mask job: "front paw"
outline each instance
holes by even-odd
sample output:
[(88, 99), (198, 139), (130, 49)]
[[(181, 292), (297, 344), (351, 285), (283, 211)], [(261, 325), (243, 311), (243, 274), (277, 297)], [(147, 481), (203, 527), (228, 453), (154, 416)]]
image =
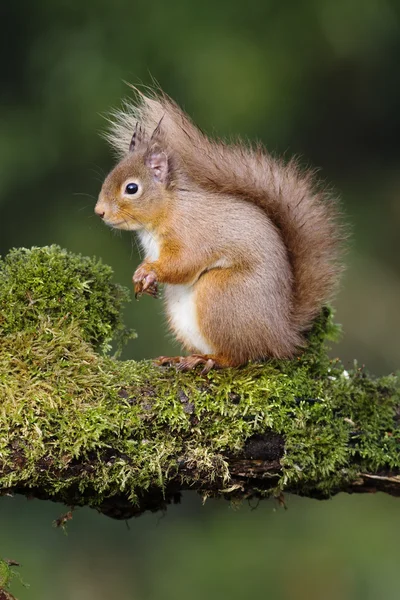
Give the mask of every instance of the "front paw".
[(143, 294), (147, 294), (157, 299), (158, 293), (158, 287), (157, 276), (155, 272), (150, 269), (148, 265), (142, 263), (135, 272), (133, 276), (134, 289), (135, 293), (135, 298), (137, 299)]

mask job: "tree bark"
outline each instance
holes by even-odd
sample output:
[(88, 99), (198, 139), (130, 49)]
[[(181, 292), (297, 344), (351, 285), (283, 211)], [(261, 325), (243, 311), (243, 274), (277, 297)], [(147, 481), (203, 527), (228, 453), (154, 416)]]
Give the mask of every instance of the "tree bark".
[[(114, 388), (119, 402), (118, 417), (130, 421), (132, 409), (138, 410), (146, 426), (146, 433), (138, 435), (123, 426), (105, 443), (98, 434), (90, 450), (82, 449), (73, 457), (68, 453), (55, 454), (53, 435), (46, 440), (36, 461), (29, 465), (24, 446), (14, 442), (13, 451), (6, 461), (0, 457), (1, 494), (22, 494), (31, 498), (60, 501), (71, 507), (88, 505), (113, 518), (126, 519), (150, 511), (164, 510), (168, 504), (179, 502), (183, 491), (193, 490), (207, 497), (222, 497), (232, 500), (260, 499), (273, 495), (282, 502), (286, 492), (323, 500), (338, 492), (355, 493), (384, 492), (394, 496), (400, 495), (400, 477), (398, 416), (400, 412), (397, 377), (390, 378), (390, 383), (372, 379), (359, 371), (346, 375), (346, 384), (352, 381), (353, 390), (348, 391), (350, 399), (358, 385), (369, 390), (369, 398), (363, 397), (363, 405), (367, 407), (367, 416), (348, 407), (348, 398), (342, 398), (340, 406), (334, 399), (335, 409), (321, 399), (293, 397), (281, 399), (282, 410), (287, 410), (289, 404), (293, 412), (286, 423), (275, 427), (261, 426), (235, 447), (234, 439), (226, 448), (210, 451), (209, 457), (203, 438), (199, 455), (199, 433), (212, 427), (213, 418), (224, 419), (213, 403), (226, 379), (226, 373), (214, 374), (205, 379), (192, 374), (178, 374), (172, 369), (159, 369), (149, 363), (133, 363), (129, 364), (134, 380)], [(160, 425), (156, 407), (163, 404), (164, 398), (160, 391), (160, 380), (164, 390), (176, 390), (174, 411), (162, 426), (167, 435), (175, 436), (176, 451), (172, 448), (167, 462), (156, 476), (148, 473), (147, 466), (121, 450), (121, 441), (144, 443)], [(245, 371), (241, 370), (237, 382), (232, 377), (226, 409), (228, 413), (243, 395), (243, 378)], [(268, 367), (254, 365), (251, 372), (256, 382), (268, 375)], [(116, 464), (127, 473), (130, 485), (121, 484), (121, 477), (114, 478)], [(177, 412), (186, 419), (188, 426), (178, 430), (175, 422)], [(247, 381), (246, 398), (257, 392), (257, 385)], [(57, 431), (57, 417), (64, 430), (62, 407), (51, 427)], [(200, 393), (203, 406), (209, 404), (208, 411), (196, 410)], [(292, 429), (290, 422), (304, 417), (306, 421)], [(227, 415), (226, 423), (228, 439), (232, 415)], [(246, 418), (245, 405), (242, 414), (235, 416), (236, 422)], [(102, 408), (104, 418), (108, 419), (107, 412), (113, 407)], [(328, 434), (321, 447), (320, 432)], [(157, 445), (153, 448), (151, 457), (157, 457)], [(11, 476), (13, 484), (9, 486), (4, 482)], [(325, 382), (331, 387), (335, 376)], [(323, 424), (320, 430), (316, 429), (318, 422)], [(279, 409), (274, 420), (279, 421)], [(209, 447), (215, 443), (210, 438)]]
[[(138, 501), (133, 504), (126, 494), (121, 493), (104, 498), (96, 507), (99, 512), (115, 519), (126, 519), (139, 516), (147, 511), (155, 512), (167, 510), (167, 505), (181, 503), (182, 492), (195, 491), (206, 497), (222, 496), (229, 500), (260, 500), (274, 495), (280, 504), (284, 504), (284, 492), (321, 500), (326, 499), (339, 492), (350, 493), (370, 493), (383, 492), (396, 497), (400, 496), (400, 470), (378, 470), (373, 473), (358, 472), (355, 478), (332, 490), (330, 496), (315, 489), (305, 488), (298, 484), (278, 490), (277, 485), (282, 475), (282, 470), (279, 457), (273, 458), (277, 442), (276, 435), (272, 432), (257, 441), (261, 454), (267, 453), (274, 447), (270, 459), (260, 458), (246, 458), (247, 448), (238, 457), (229, 457), (222, 455), (227, 461), (230, 474), (229, 484), (223, 486), (219, 480), (213, 484), (203, 482), (195, 471), (187, 467), (181, 469), (186, 478), (183, 483), (178, 476), (163, 489), (156, 486), (138, 493)], [(15, 487), (11, 490), (2, 490), (2, 493), (22, 494), (29, 498), (62, 502), (70, 507), (83, 506), (87, 504), (87, 495), (78, 493), (79, 477), (69, 490), (64, 490), (62, 494), (52, 491), (29, 486)], [(93, 469), (93, 463), (78, 462), (73, 466), (77, 470), (87, 471)], [(284, 443), (280, 450), (283, 456)], [(90, 498), (89, 505), (93, 502)]]

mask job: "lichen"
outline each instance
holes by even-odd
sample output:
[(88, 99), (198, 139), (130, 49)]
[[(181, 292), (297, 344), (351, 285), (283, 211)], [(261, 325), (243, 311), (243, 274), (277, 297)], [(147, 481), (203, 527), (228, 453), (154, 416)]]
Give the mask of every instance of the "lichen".
[(360, 470), (400, 467), (400, 433), (396, 424), (396, 411), (400, 403), (400, 387), (396, 375), (374, 380), (357, 366), (350, 372), (345, 371), (340, 361), (328, 359), (326, 343), (339, 334), (327, 307), (314, 325), (306, 350), (296, 359), (252, 364), (242, 368), (210, 372), (205, 378), (198, 373), (179, 373), (172, 368), (160, 368), (148, 361), (118, 361), (100, 352), (116, 332), (124, 331), (119, 310), (125, 293), (111, 282), (111, 270), (95, 261), (71, 255), (55, 247), (13, 251), (0, 266), (1, 345), (0, 350), (0, 489), (39, 488), (54, 496), (71, 498), (72, 488), (77, 503), (99, 506), (105, 498), (124, 493), (133, 504), (147, 490), (154, 488), (165, 489), (169, 482), (178, 478), (190, 486), (196, 477), (217, 494), (230, 495), (228, 457), (240, 453), (251, 436), (272, 430), (283, 437), (285, 444), (281, 476), (273, 493), (286, 489), (303, 493), (312, 490), (322, 496), (329, 496), (345, 482), (353, 480)]

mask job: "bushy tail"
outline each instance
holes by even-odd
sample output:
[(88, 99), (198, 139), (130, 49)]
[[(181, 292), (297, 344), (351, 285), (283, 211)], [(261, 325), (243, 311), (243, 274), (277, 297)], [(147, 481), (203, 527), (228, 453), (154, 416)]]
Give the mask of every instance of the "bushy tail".
[(149, 97), (138, 91), (139, 100), (136, 105), (126, 104), (124, 110), (113, 113), (108, 139), (120, 156), (127, 153), (132, 134), (138, 120), (149, 136), (162, 118), (163, 137), (169, 151), (178, 158), (181, 169), (199, 185), (208, 191), (238, 196), (261, 207), (279, 229), (289, 253), (294, 279), (293, 325), (299, 331), (307, 329), (324, 304), (329, 302), (336, 289), (342, 267), (340, 260), (344, 236), (343, 229), (339, 222), (337, 204), (328, 192), (315, 182), (313, 171), (302, 171), (294, 159), (287, 163), (271, 156), (260, 146), (252, 148), (241, 143), (230, 145), (220, 141), (211, 140), (197, 128), (184, 112), (170, 99), (162, 93)]

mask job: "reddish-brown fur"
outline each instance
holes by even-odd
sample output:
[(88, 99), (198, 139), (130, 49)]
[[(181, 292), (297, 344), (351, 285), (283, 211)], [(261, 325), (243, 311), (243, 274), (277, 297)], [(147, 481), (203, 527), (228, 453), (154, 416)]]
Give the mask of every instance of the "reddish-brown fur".
[[(331, 299), (339, 278), (342, 230), (338, 223), (336, 202), (315, 182), (311, 171), (302, 172), (293, 160), (288, 163), (273, 158), (260, 146), (254, 149), (241, 143), (230, 145), (210, 139), (199, 130), (172, 100), (161, 93), (151, 98), (139, 93), (139, 103), (115, 114), (108, 139), (123, 158), (105, 180), (96, 209), (110, 225), (126, 229), (145, 229), (158, 249), (156, 260), (145, 259), (133, 278), (141, 290), (155, 280), (168, 284), (166, 292), (170, 324), (180, 340), (190, 351), (210, 355), (212, 360), (223, 366), (243, 364), (250, 359), (293, 356), (304, 344), (304, 335), (323, 305)], [(196, 322), (205, 345), (213, 349), (210, 354), (193, 345), (193, 339), (178, 327), (168, 303), (177, 289), (175, 285), (184, 285), (193, 295), (196, 311)], [(142, 184), (139, 200), (124, 197), (121, 191), (125, 181), (136, 179)], [(128, 151), (137, 123), (141, 125), (140, 135), (136, 135), (133, 151)]]

